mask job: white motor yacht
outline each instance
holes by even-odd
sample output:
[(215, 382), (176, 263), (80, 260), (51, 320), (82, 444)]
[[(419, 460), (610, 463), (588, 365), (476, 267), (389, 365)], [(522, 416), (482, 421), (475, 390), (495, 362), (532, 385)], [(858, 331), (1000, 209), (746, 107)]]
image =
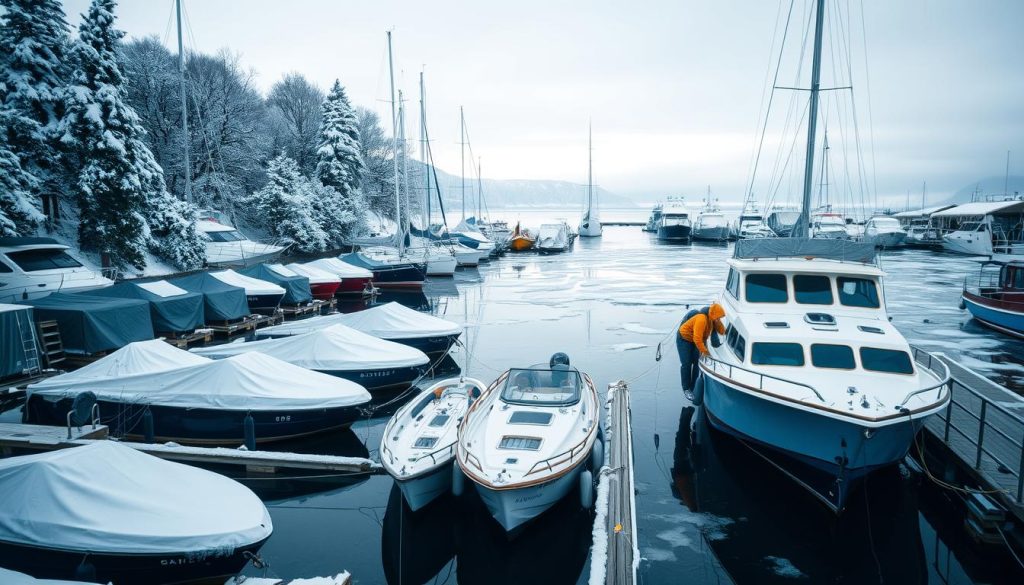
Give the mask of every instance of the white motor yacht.
[(864, 226), (864, 231), (861, 240), (866, 243), (872, 244), (877, 247), (884, 248), (894, 248), (902, 245), (907, 236), (907, 232), (902, 227), (897, 219), (890, 217), (871, 217)]
[(40, 298), (55, 292), (78, 292), (111, 286), (113, 281), (103, 276), (102, 272), (88, 268), (68, 253), (70, 247), (59, 243), (52, 238), (38, 237), (2, 237), (0, 241), (0, 303)]
[(274, 244), (261, 243), (250, 240), (234, 227), (211, 219), (199, 219), (196, 223), (197, 230), (205, 241), (207, 265), (214, 267), (247, 267), (252, 265), (275, 260), (288, 247)]

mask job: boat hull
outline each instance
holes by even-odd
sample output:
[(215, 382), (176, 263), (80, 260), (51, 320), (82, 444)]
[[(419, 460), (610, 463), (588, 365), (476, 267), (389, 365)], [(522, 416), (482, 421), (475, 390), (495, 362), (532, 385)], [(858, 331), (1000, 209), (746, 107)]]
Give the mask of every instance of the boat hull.
[(395, 289), (409, 289), (422, 288), (426, 277), (426, 265), (419, 263), (413, 263), (373, 269), (373, 279), (374, 285), (380, 288)]
[(509, 249), (519, 252), (531, 250), (535, 244), (534, 240), (524, 237), (513, 237), (509, 242)]
[(874, 244), (876, 247), (885, 248), (894, 248), (903, 245), (906, 238), (906, 234), (901, 232), (891, 232), (887, 233), (874, 234), (868, 235), (867, 233), (864, 237), (865, 242)]
[(264, 540), (229, 551), (213, 553), (201, 553), (185, 551), (154, 554), (113, 553), (103, 552), (63, 550), (5, 542), (0, 542), (0, 564), (5, 568), (45, 579), (78, 580), (83, 578), (82, 570), (86, 571), (88, 581), (123, 584), (178, 583), (222, 583), (242, 570), (249, 561), (249, 556), (256, 554), (266, 541)]
[(943, 250), (954, 253), (973, 255), (984, 255), (989, 256), (993, 254), (993, 250), (990, 237), (987, 231), (985, 232), (970, 232), (965, 234), (962, 232), (957, 232), (943, 237), (942, 246)]
[(269, 294), (247, 295), (247, 300), (250, 311), (256, 313), (270, 314), (275, 312), (278, 308), (283, 298), (284, 294)]
[(724, 226), (722, 227), (716, 227), (694, 228), (692, 231), (692, 237), (694, 240), (709, 241), (726, 241), (729, 237), (729, 228)]
[(527, 487), (513, 489), (497, 490), (475, 483), (476, 489), (492, 516), (508, 532), (512, 532), (548, 510), (578, 486), (578, 477), (583, 468), (582, 463), (562, 475), (550, 481)]
[(411, 510), (415, 512), (425, 507), (441, 496), (451, 491), (452, 487), (453, 459), (449, 459), (448, 461), (429, 472), (408, 480), (402, 480), (395, 477), (395, 482), (402, 494), (403, 498)]
[(447, 352), (456, 342), (460, 334), (457, 333), (452, 335), (432, 337), (404, 338), (383, 338), (387, 340), (405, 345), (415, 348), (429, 355), (441, 354)]
[(674, 225), (664, 226), (657, 227), (657, 238), (662, 241), (673, 242), (687, 242), (691, 240), (692, 232), (692, 226), (684, 225)]
[[(255, 410), (251, 411), (161, 406), (103, 400), (97, 400), (103, 420), (110, 418), (110, 433), (115, 436), (124, 436), (134, 439), (143, 439), (145, 434), (144, 412), (148, 409), (152, 415), (154, 440), (158, 442), (173, 442), (202, 445), (239, 445), (245, 440), (245, 419), (250, 413), (253, 419), (256, 443), (263, 443), (295, 438), (347, 427), (362, 416), (359, 405), (341, 407), (299, 410)], [(26, 423), (65, 426), (73, 398), (66, 398), (53, 402), (34, 396), (26, 402), (23, 418)]]
[(314, 299), (327, 301), (334, 297), (338, 290), (341, 284), (340, 282), (327, 282), (329, 283), (310, 284), (311, 293)]
[(360, 370), (317, 370), (323, 373), (355, 382), (365, 387), (367, 391), (371, 392), (400, 387), (407, 387), (427, 370), (427, 365)]
[[(1021, 310), (1008, 307), (1009, 303), (1002, 303), (996, 300), (984, 298), (966, 291), (962, 295), (964, 305), (973, 317), (985, 325), (1001, 332), (1024, 339), (1024, 314)], [(1013, 303), (1020, 307), (1022, 303)]]
[(371, 283), (373, 279), (363, 277), (357, 278), (345, 277), (336, 290), (335, 296), (361, 296), (369, 294), (373, 288)]
[(853, 422), (831, 417), (757, 397), (733, 387), (712, 375), (702, 373), (705, 383), (704, 403), (713, 425), (720, 430), (736, 436), (752, 446), (770, 450), (766, 458), (779, 455), (796, 463), (797, 471), (787, 470), (833, 510), (842, 510), (848, 495), (855, 488), (858, 481), (872, 471), (898, 462), (906, 456), (917, 432), (923, 424), (923, 418), (898, 419), (888, 425), (871, 429)]

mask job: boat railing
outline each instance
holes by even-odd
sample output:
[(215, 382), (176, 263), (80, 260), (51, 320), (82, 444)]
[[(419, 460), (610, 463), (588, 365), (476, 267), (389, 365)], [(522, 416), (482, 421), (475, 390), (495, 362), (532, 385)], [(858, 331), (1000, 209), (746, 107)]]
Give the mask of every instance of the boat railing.
[(779, 382), (799, 389), (811, 391), (820, 402), (826, 403), (825, 399), (814, 387), (804, 383), (789, 380), (719, 360), (708, 355), (701, 358), (705, 365), (715, 373), (723, 375), (731, 380), (744, 385), (749, 385), (736, 379), (734, 374), (737, 369), (752, 376), (756, 376), (758, 381), (756, 389), (767, 394), (773, 394), (781, 397), (783, 396), (766, 388), (764, 384), (766, 380)]
[(952, 380), (948, 366), (928, 352), (916, 347), (912, 347), (913, 361), (925, 369), (940, 382), (908, 393), (901, 402), (896, 405), (896, 409), (902, 409), (912, 397), (936, 391), (936, 402), (943, 400), (943, 389), (947, 396), (951, 393), (952, 385)]
[[(586, 456), (586, 447), (590, 436), (589, 432), (581, 441), (568, 449), (545, 459), (537, 462), (523, 475), (526, 477), (544, 471), (553, 472), (559, 466), (573, 463), (580, 456)], [(587, 386), (593, 390), (593, 383), (590, 377), (583, 373)], [(595, 421), (595, 425), (600, 424)]]
[[(470, 406), (465, 415), (463, 420), (458, 429), (458, 437), (457, 444), (461, 445), (462, 441), (462, 436), (465, 430), (469, 426), (471, 417), (474, 412), (499, 385), (508, 378), (509, 371), (505, 371), (500, 377), (490, 384), (487, 388)], [(466, 464), (474, 466), (483, 474), (482, 465), (478, 458), (472, 453), (466, 449), (461, 449), (465, 456)]]

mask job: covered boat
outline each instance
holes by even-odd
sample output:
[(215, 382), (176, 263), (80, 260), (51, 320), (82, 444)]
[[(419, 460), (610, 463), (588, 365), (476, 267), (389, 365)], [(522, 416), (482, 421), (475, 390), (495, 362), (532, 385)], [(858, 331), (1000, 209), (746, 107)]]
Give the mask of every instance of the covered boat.
[(687, 243), (691, 241), (692, 231), (692, 225), (689, 208), (687, 207), (683, 198), (670, 197), (662, 207), (656, 227), (658, 241)]
[(380, 445), (380, 457), (383, 467), (394, 479), (411, 510), (419, 510), (452, 488), (452, 468), (459, 424), (473, 400), (482, 395), (486, 388), (485, 383), (469, 378), (452, 378), (437, 382), (407, 403), (392, 416), (385, 428)]
[(558, 253), (568, 250), (572, 242), (568, 226), (565, 222), (556, 223), (542, 224), (539, 229), (536, 241), (534, 246), (537, 251), (543, 253)]
[(305, 263), (305, 265), (331, 273), (340, 278), (342, 282), (337, 290), (337, 295), (367, 295), (373, 293), (374, 272), (366, 267), (355, 265), (338, 258), (324, 258)]
[(975, 319), (993, 329), (1015, 337), (1024, 338), (1024, 259), (995, 259), (982, 262), (981, 267), (976, 277), (965, 277), (961, 300), (961, 308), (966, 308)]
[(5, 504), (0, 510), (0, 565), (35, 576), (56, 579), (72, 579), (84, 574), (101, 583), (176, 583), (200, 580), (223, 580), (237, 574), (270, 536), (274, 528), (267, 510), (259, 498), (242, 484), (213, 472), (153, 457), (112, 441), (97, 441), (89, 445), (0, 460), (0, 488)]
[(33, 317), (33, 308), (28, 306), (8, 304), (0, 304), (0, 380), (22, 376), (39, 372), (42, 366), (38, 352), (33, 344), (26, 344), (25, 340), (35, 340), (36, 334)]
[(308, 303), (313, 299), (311, 284), (309, 278), (279, 264), (260, 264), (237, 271), (239, 274), (275, 284), (284, 289), (285, 293), (280, 302), (281, 304), (291, 306), (300, 305)]
[(569, 493), (580, 489), (581, 501), (592, 501), (593, 479), (588, 466), (603, 462), (603, 443), (599, 442), (601, 416), (597, 393), (591, 380), (568, 365), (568, 358), (561, 353), (552, 357), (552, 365), (512, 369), (503, 374), (471, 407), (463, 420), (457, 444), (456, 457), (461, 471), (472, 481), (491, 514), (507, 532), (512, 532), (551, 507)]
[(88, 268), (68, 253), (70, 247), (47, 237), (0, 237), (0, 302), (11, 302), (42, 297), (55, 292), (80, 292), (109, 286), (114, 283), (99, 271)]
[(7, 585), (100, 585), (95, 582), (87, 582), (78, 580), (52, 579), (39, 579), (23, 573), (0, 568), (0, 583)]
[[(64, 425), (75, 398), (88, 392), (94, 395), (104, 421), (108, 421), (113, 434), (135, 438), (150, 435), (157, 440), (197, 444), (239, 444), (251, 434), (257, 443), (280, 440), (346, 427), (359, 417), (359, 406), (371, 400), (366, 389), (351, 381), (310, 371), (255, 351), (220, 360), (205, 360), (194, 365), (169, 370), (145, 372), (112, 378), (79, 380), (65, 374), (28, 387), (24, 418), (28, 423)], [(252, 433), (245, 430), (251, 424)]]
[(68, 353), (93, 354), (120, 348), (132, 342), (154, 338), (154, 330), (150, 314), (150, 305), (148, 301), (69, 293), (55, 293), (46, 297), (20, 302), (34, 308), (35, 319), (39, 321), (55, 320), (58, 324), (64, 349)]
[(257, 331), (257, 337), (283, 337), (305, 333), (336, 324), (342, 324), (369, 335), (413, 347), (427, 354), (437, 354), (446, 352), (456, 342), (462, 331), (459, 324), (411, 309), (397, 302), (390, 302), (353, 313), (328, 315), (290, 322)]
[(204, 272), (192, 274), (167, 281), (176, 286), (189, 291), (202, 293), (204, 298), (204, 318), (206, 323), (238, 321), (248, 316), (250, 312), (245, 289), (241, 287), (229, 284)]
[(423, 352), (407, 346), (380, 339), (339, 324), (298, 335), (241, 343), (234, 343), (192, 349), (192, 353), (215, 359), (220, 359), (252, 352), (258, 352), (300, 367), (357, 382), (371, 391), (398, 386), (407, 386), (425, 372), (430, 359)]
[(207, 265), (213, 267), (243, 267), (276, 259), (288, 247), (274, 243), (263, 243), (250, 240), (234, 227), (216, 220), (212, 217), (206, 217), (196, 221), (196, 230), (205, 241), (205, 251)]
[(70, 384), (104, 380), (115, 380), (121, 377), (139, 374), (161, 372), (209, 362), (210, 360), (175, 347), (159, 339), (130, 343), (124, 347), (78, 369), (53, 377), (42, 380), (33, 385), (34, 389), (41, 390), (57, 387), (66, 387)]
[(280, 266), (290, 271), (307, 278), (309, 282), (310, 290), (312, 297), (319, 300), (329, 301), (334, 297), (342, 283), (341, 278), (335, 274), (310, 265), (295, 263), (291, 263), (283, 266), (275, 264), (269, 265), (273, 270)]
[(286, 293), (286, 289), (274, 283), (249, 276), (228, 269), (223, 271), (209, 272), (210, 276), (232, 286), (241, 288), (245, 291), (247, 303), (251, 312), (266, 313), (272, 313), (276, 311)]
[(422, 288), (426, 277), (426, 265), (421, 263), (402, 261), (390, 262), (372, 259), (358, 252), (354, 252), (340, 257), (343, 262), (372, 272), (374, 284), (378, 287), (385, 288)]
[(148, 301), (154, 331), (158, 334), (169, 334), (174, 335), (191, 332), (204, 325), (204, 299), (201, 293), (188, 291), (165, 280), (141, 282), (128, 279), (113, 286), (90, 291), (86, 294), (109, 297), (138, 299)]

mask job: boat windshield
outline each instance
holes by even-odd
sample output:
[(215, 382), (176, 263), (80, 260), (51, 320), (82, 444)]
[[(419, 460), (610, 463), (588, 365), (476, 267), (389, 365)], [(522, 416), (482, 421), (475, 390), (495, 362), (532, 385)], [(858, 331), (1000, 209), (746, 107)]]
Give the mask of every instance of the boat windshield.
[(574, 404), (580, 400), (582, 381), (578, 371), (567, 366), (563, 369), (510, 369), (501, 396), (501, 401), (512, 404), (546, 406), (566, 406)]
[(873, 218), (872, 221), (876, 227), (897, 228), (901, 227), (897, 219), (891, 218)]
[(242, 241), (246, 239), (241, 233), (235, 230), (231, 230), (227, 231), (217, 231), (205, 232), (208, 239), (212, 242), (225, 242)]
[(82, 267), (81, 263), (68, 254), (64, 249), (37, 249), (9, 252), (5, 254), (25, 272)]
[(968, 232), (979, 231), (983, 231), (983, 224), (978, 222), (969, 222), (961, 225), (958, 231)]

